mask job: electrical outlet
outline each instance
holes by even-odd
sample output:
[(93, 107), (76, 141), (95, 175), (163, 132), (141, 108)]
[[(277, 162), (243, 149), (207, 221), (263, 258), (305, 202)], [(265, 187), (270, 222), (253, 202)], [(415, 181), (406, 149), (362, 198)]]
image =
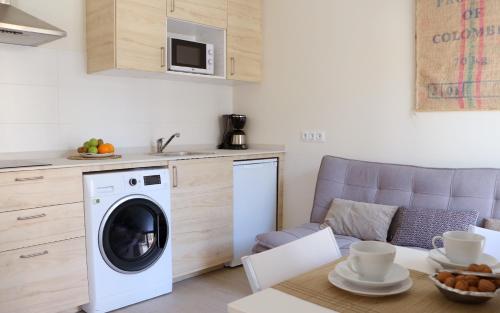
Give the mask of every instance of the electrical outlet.
[(308, 140), (308, 133), (304, 131), (302, 132), (301, 133), (301, 138), (303, 142), (307, 142)]
[(317, 142), (322, 143), (326, 142), (326, 132), (324, 131), (316, 131), (314, 134), (314, 141)]
[(302, 141), (305, 142), (313, 142), (314, 140), (314, 132), (310, 131), (302, 131), (301, 136)]
[(307, 141), (310, 142), (314, 141), (314, 132), (310, 131), (307, 133)]
[(326, 142), (326, 132), (324, 131), (302, 131), (301, 134), (301, 139), (303, 142), (314, 143), (322, 143)]

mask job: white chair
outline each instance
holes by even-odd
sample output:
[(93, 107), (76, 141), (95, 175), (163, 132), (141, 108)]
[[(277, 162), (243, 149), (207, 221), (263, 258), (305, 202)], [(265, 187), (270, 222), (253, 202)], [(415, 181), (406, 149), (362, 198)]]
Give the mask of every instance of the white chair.
[(284, 281), (302, 274), (332, 262), (341, 257), (340, 251), (331, 228), (325, 229), (308, 236), (264, 252), (257, 254), (243, 257), (242, 262), (252, 290), (255, 293)]
[(500, 232), (479, 227), (470, 224), (469, 228), (469, 232), (478, 234), (484, 236), (486, 239), (486, 241), (484, 249), (484, 253), (488, 254), (496, 258), (499, 263), (500, 261)]

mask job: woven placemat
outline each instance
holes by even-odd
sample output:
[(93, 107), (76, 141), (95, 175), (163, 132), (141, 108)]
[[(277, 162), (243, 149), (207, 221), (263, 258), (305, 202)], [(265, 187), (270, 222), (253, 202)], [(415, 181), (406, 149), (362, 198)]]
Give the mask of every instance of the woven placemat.
[(106, 157), (94, 158), (83, 157), (78, 155), (73, 155), (75, 156), (69, 156), (68, 159), (71, 160), (86, 160), (95, 161), (102, 160), (119, 159), (123, 157), (120, 155), (115, 155)]
[(446, 299), (439, 291), (429, 279), (427, 274), (415, 271), (410, 271), (411, 277), (414, 283), (412, 289), (406, 293), (394, 296), (375, 298), (357, 296), (337, 288), (328, 281), (328, 275), (342, 259), (334, 263), (325, 266), (275, 286), (273, 288), (301, 299), (341, 313), (395, 313), (399, 312), (410, 313), (421, 313), (428, 312), (436, 313), (441, 312), (464, 313), (485, 313), (500, 312), (500, 298), (496, 298), (486, 303), (478, 305), (470, 305), (453, 302)]

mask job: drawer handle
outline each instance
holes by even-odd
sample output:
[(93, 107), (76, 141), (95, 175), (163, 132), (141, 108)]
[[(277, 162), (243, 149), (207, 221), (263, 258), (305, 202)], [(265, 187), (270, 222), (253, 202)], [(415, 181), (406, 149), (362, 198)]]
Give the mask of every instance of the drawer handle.
[(177, 188), (178, 186), (178, 175), (177, 166), (173, 166), (173, 188)]
[(236, 62), (235, 57), (231, 57), (231, 66), (230, 75), (233, 76), (235, 75), (236, 71), (236, 64), (235, 64)]
[(173, 12), (171, 13), (175, 12), (175, 6), (176, 8), (175, 4), (175, 0), (171, 0), (171, 5), (170, 12)]
[(46, 249), (45, 251), (37, 253), (30, 254), (26, 255), (21, 255), (20, 258), (23, 259), (27, 259), (41, 256), (49, 254), (49, 253)]
[(44, 178), (44, 176), (36, 176), (36, 177), (20, 178), (16, 178), (15, 181), (18, 182), (35, 181), (39, 180), (43, 180)]
[(22, 221), (36, 219), (46, 217), (46, 214), (44, 213), (36, 215), (31, 216), (21, 217), (19, 217), (17, 219), (18, 221)]
[(160, 49), (161, 57), (161, 68), (164, 68), (166, 65), (166, 60), (165, 62), (166, 57), (165, 52), (165, 47), (161, 47)]

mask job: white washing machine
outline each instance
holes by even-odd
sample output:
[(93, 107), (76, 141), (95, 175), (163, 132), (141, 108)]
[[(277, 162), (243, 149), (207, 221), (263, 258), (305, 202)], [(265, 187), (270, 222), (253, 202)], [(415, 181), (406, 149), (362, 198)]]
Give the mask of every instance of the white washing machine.
[(96, 313), (107, 312), (172, 292), (172, 253), (170, 233), (171, 208), (169, 171), (162, 168), (92, 174), (84, 175), (86, 236), (87, 244), (87, 256), (90, 302), (82, 307), (87, 313)]

